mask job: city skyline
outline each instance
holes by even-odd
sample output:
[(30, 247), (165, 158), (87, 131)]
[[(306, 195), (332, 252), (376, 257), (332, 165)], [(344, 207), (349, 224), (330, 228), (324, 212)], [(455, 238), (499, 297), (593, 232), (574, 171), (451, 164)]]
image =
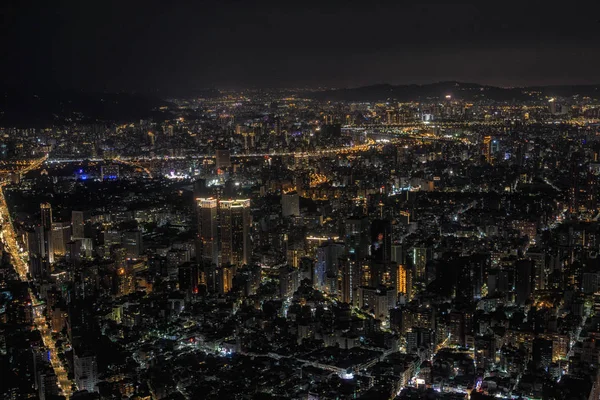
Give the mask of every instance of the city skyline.
[(515, 400), (600, 400), (600, 68), (600, 3), (385, 1), (370, 3), (350, 0), (166, 2), (157, 0), (28, 2), (8, 0), (0, 4), (0, 214), (0, 400)]

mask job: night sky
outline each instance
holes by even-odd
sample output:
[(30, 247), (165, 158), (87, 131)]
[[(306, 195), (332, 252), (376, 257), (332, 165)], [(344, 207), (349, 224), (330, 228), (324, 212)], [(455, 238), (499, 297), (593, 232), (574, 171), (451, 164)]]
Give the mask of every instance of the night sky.
[(95, 91), (182, 92), (207, 87), (227, 88), (260, 87), (323, 86), (347, 87), (386, 82), (396, 84), (457, 80), (504, 86), (591, 83), (600, 83), (600, 1), (556, 2), (539, 1), (503, 2), (473, 1), (449, 4), (449, 2), (301, 1), (286, 0), (261, 2), (224, 0), (204, 1), (47, 1), (3, 0), (0, 6), (1, 22), (2, 84), (30, 87), (52, 87)]

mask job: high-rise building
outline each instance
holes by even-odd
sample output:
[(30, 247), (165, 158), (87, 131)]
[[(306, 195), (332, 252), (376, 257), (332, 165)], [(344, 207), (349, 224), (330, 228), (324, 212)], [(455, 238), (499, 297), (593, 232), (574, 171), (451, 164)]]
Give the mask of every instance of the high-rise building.
[(216, 275), (219, 292), (221, 294), (226, 294), (232, 289), (233, 285), (233, 277), (235, 274), (236, 267), (232, 265), (222, 265), (216, 269)]
[(126, 250), (123, 248), (117, 248), (114, 255), (115, 259), (115, 292), (116, 296), (125, 296), (135, 292), (135, 278), (133, 268), (127, 263), (126, 254)]
[(356, 271), (357, 265), (355, 261), (348, 258), (342, 258), (339, 262), (339, 272), (341, 276), (340, 283), (340, 300), (345, 303), (351, 304), (353, 303), (354, 291), (356, 285)]
[(405, 249), (403, 245), (402, 244), (394, 243), (396, 244), (392, 244), (391, 253), (391, 261), (396, 263), (399, 264), (404, 264), (405, 262)]
[(198, 233), (200, 242), (201, 242), (199, 254), (197, 254), (198, 259), (200, 259), (211, 264), (218, 265), (218, 237), (217, 208), (217, 200), (213, 198), (198, 198), (197, 200), (198, 222)]
[(541, 338), (536, 338), (533, 340), (532, 351), (532, 357), (536, 368), (541, 368), (547, 370), (549, 366), (552, 362), (553, 348), (553, 344), (552, 340)]
[(71, 233), (71, 224), (67, 222), (57, 222), (52, 224), (52, 242), (53, 254), (63, 256), (66, 254), (66, 244), (70, 241)]
[(516, 299), (516, 303), (519, 305), (524, 305), (531, 296), (533, 291), (534, 285), (535, 275), (533, 261), (526, 259), (522, 259), (515, 262)]
[(41, 367), (36, 372), (36, 381), (38, 388), (38, 398), (41, 400), (45, 400), (49, 398), (54, 398), (54, 396), (58, 396), (60, 394), (58, 384), (58, 380), (53, 369), (49, 364), (42, 363)]
[(417, 327), (413, 327), (406, 333), (407, 339), (407, 351), (410, 353), (417, 353), (419, 349), (424, 348), (433, 351), (435, 342), (435, 331), (427, 328)]
[(337, 282), (340, 259), (342, 259), (346, 251), (344, 243), (327, 242), (325, 243), (317, 249), (317, 262), (315, 267), (316, 271), (316, 286), (325, 291), (334, 295), (337, 295)]
[(218, 149), (220, 150), (216, 150), (216, 167), (219, 169), (229, 168), (231, 165), (231, 155), (229, 150), (227, 149)]
[(286, 265), (287, 266), (283, 266), (279, 269), (280, 291), (279, 295), (283, 298), (291, 296), (298, 289), (299, 285), (299, 270)]
[(414, 276), (416, 280), (421, 281), (425, 280), (426, 276), (426, 267), (428, 259), (428, 252), (429, 252), (427, 247), (414, 247), (412, 250), (412, 261), (414, 269)]
[(585, 295), (590, 295), (597, 292), (599, 288), (599, 274), (592, 272), (584, 272), (582, 275), (582, 290)]
[(299, 201), (299, 197), (298, 193), (294, 192), (292, 193), (283, 194), (281, 202), (282, 208), (282, 213), (283, 217), (296, 216), (300, 216)]
[(97, 392), (98, 375), (97, 370), (97, 363), (95, 355), (75, 348), (73, 356), (74, 374), (75, 382), (79, 390), (86, 390), (89, 392)]
[(76, 240), (77, 239), (82, 239), (85, 237), (84, 230), (84, 215), (83, 211), (72, 211), (71, 215), (72, 235), (72, 239)]
[(492, 142), (492, 137), (490, 136), (485, 136), (483, 139), (483, 154), (487, 163), (492, 164), (493, 161), (492, 156), (491, 146)]
[(348, 247), (348, 250), (350, 257), (356, 260), (361, 260), (367, 256), (369, 251), (369, 222), (367, 217), (351, 217), (346, 220), (345, 229), (346, 233), (345, 242)]
[(408, 302), (411, 298), (412, 288), (412, 270), (402, 263), (397, 265), (393, 265), (394, 269), (391, 271), (396, 272), (393, 277), (395, 281), (395, 288), (397, 293), (403, 295)]
[(187, 295), (198, 294), (199, 278), (199, 271), (198, 266), (194, 264), (189, 263), (178, 266), (178, 276), (179, 290)]
[(121, 245), (122, 241), (122, 236), (120, 231), (110, 229), (103, 232), (104, 246), (108, 249), (109, 249), (113, 246), (117, 245)]
[(365, 308), (371, 311), (376, 319), (386, 320), (389, 316), (389, 310), (395, 307), (397, 298), (395, 291), (395, 289), (382, 287), (376, 287), (361, 286), (358, 288), (355, 305), (360, 308)]
[(379, 219), (373, 221), (371, 225), (371, 255), (375, 261), (383, 263), (390, 262), (391, 260), (392, 232), (391, 224), (389, 220), (383, 220)]
[(52, 219), (52, 208), (50, 204), (48, 203), (42, 203), (41, 205), (40, 203), (41, 215), (41, 226), (46, 230), (51, 230), (53, 217)]
[(530, 244), (535, 243), (537, 232), (537, 225), (538, 225), (536, 221), (520, 220), (513, 220), (511, 224), (513, 229), (517, 230), (521, 236), (527, 236)]
[(48, 263), (52, 264), (54, 261), (54, 253), (52, 235), (52, 206), (48, 203), (43, 203), (40, 205), (41, 213), (41, 232), (40, 230), (41, 238), (40, 253), (42, 260)]
[(250, 208), (250, 199), (242, 200), (223, 200), (219, 201), (219, 217), (220, 221), (221, 265), (225, 265), (242, 266), (250, 261), (251, 246), (250, 229), (251, 225)]
[(450, 343), (460, 346), (465, 346), (466, 340), (466, 336), (469, 330), (467, 324), (468, 326), (468, 319), (470, 318), (470, 314), (464, 312), (458, 311), (451, 311), (448, 317), (448, 325), (450, 336)]
[(139, 258), (143, 251), (143, 243), (142, 234), (140, 230), (136, 230), (129, 231), (123, 232), (122, 237), (122, 244), (126, 251), (127, 258)]

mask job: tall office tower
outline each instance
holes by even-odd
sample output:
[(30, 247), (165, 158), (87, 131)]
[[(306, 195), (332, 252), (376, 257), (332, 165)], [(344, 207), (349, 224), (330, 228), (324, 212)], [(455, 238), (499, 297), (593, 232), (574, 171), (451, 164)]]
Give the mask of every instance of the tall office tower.
[(580, 152), (576, 152), (572, 154), (570, 162), (570, 191), (569, 195), (570, 205), (570, 212), (575, 213), (579, 211), (579, 209), (582, 204), (581, 191), (585, 183), (581, 176), (582, 169), (583, 171), (582, 165), (585, 164), (585, 159), (584, 155)]
[(90, 353), (80, 349), (74, 349), (73, 360), (75, 382), (79, 390), (86, 390), (89, 392), (97, 392), (98, 377), (96, 356)]
[(299, 270), (295, 268), (290, 267), (288, 264), (284, 266), (280, 267), (279, 271), (280, 289), (279, 293), (282, 298), (288, 297), (293, 295), (297, 290), (299, 286), (300, 276)]
[(282, 213), (283, 217), (296, 216), (300, 216), (299, 201), (299, 197), (298, 193), (294, 192), (293, 193), (283, 194), (281, 202), (282, 208)]
[(345, 229), (345, 242), (348, 247), (348, 250), (350, 257), (356, 260), (361, 260), (366, 257), (367, 257), (369, 249), (369, 222), (367, 217), (351, 217), (346, 220)]
[(492, 138), (491, 136), (485, 136), (483, 139), (483, 154), (487, 163), (491, 164), (493, 163), (491, 150)]
[(405, 265), (399, 264), (397, 265), (393, 265), (392, 271), (391, 269), (393, 282), (395, 285), (396, 292), (404, 296), (407, 302), (411, 300), (412, 286), (412, 270)]
[(394, 262), (398, 264), (404, 264), (405, 262), (405, 248), (402, 244), (398, 243), (393, 243), (391, 249), (391, 261)]
[(51, 230), (52, 224), (52, 208), (50, 204), (48, 203), (42, 203), (40, 204), (41, 214), (41, 226), (46, 230)]
[(40, 368), (36, 368), (36, 377), (35, 377), (38, 389), (38, 396), (39, 400), (45, 400), (51, 398), (57, 397), (60, 393), (58, 385), (58, 380), (56, 375), (54, 371), (51, 366), (47, 363), (40, 363)]
[(357, 291), (356, 302), (356, 306), (360, 308), (366, 307), (373, 312), (376, 318), (383, 320), (387, 319), (389, 316), (389, 310), (395, 307), (397, 299), (395, 289), (393, 289), (382, 287), (378, 287), (360, 286)]
[(339, 260), (340, 282), (340, 299), (341, 301), (349, 304), (353, 304), (354, 291), (354, 287), (356, 283), (355, 278), (356, 272), (352, 270), (356, 267), (356, 263), (352, 261), (347, 258), (343, 258)]
[(392, 232), (391, 224), (389, 220), (378, 219), (373, 221), (371, 225), (371, 255), (376, 262), (383, 263), (391, 262), (391, 254)]
[(416, 247), (412, 249), (412, 259), (414, 270), (414, 275), (415, 279), (420, 281), (425, 280), (426, 276), (426, 267), (428, 259), (428, 247)]
[(199, 281), (200, 274), (199, 273), (199, 269), (197, 265), (190, 263), (189, 263), (178, 266), (178, 278), (179, 290), (189, 296), (198, 293)]
[(142, 234), (140, 230), (133, 230), (129, 231), (123, 232), (122, 237), (122, 244), (125, 249), (128, 258), (139, 258), (143, 251), (143, 243)]
[(531, 296), (533, 291), (534, 285), (535, 275), (533, 262), (530, 260), (522, 259), (515, 262), (516, 299), (517, 305), (524, 305)]
[(83, 211), (72, 211), (71, 219), (72, 231), (72, 239), (76, 240), (77, 239), (82, 239), (85, 237), (84, 232), (84, 215)]
[(324, 244), (317, 249), (316, 280), (316, 287), (333, 295), (337, 295), (337, 281), (340, 259), (343, 259), (346, 251), (344, 243), (337, 243), (329, 242)]
[(199, 254), (197, 254), (198, 259), (211, 264), (218, 265), (218, 253), (217, 206), (217, 200), (213, 198), (197, 198), (198, 226), (198, 234), (201, 245)]
[(532, 359), (536, 367), (537, 368), (541, 368), (547, 370), (549, 366), (552, 362), (553, 348), (553, 344), (552, 340), (541, 338), (536, 338), (533, 340), (532, 351)]
[(218, 149), (220, 150), (216, 150), (216, 166), (218, 169), (229, 168), (231, 165), (231, 155), (229, 150), (227, 149)]
[(527, 256), (534, 262), (535, 278), (535, 283), (534, 290), (545, 290), (549, 285), (549, 277), (551, 270), (548, 260), (550, 257), (543, 251), (538, 250), (534, 249), (527, 252)]
[(216, 268), (217, 268), (216, 264), (210, 264), (206, 263), (201, 266), (202, 270), (201, 275), (201, 283), (205, 285), (208, 293), (215, 293), (218, 291), (219, 287), (217, 279), (218, 278)]
[(40, 254), (42, 257), (42, 259), (51, 264), (54, 262), (54, 253), (52, 237), (52, 206), (48, 203), (43, 203), (40, 205), (41, 213), (41, 239)]
[(427, 328), (418, 327), (414, 327), (406, 334), (407, 338), (407, 350), (412, 353), (416, 354), (420, 348), (429, 349), (431, 352), (434, 348), (435, 340), (435, 331)]
[(251, 250), (250, 227), (251, 224), (250, 209), (250, 199), (244, 199), (242, 200), (225, 200), (219, 201), (220, 232), (221, 250), (221, 265), (226, 265), (241, 266), (250, 262)]
[(233, 277), (235, 274), (236, 267), (232, 265), (222, 265), (216, 269), (216, 275), (219, 293), (224, 294), (228, 293), (232, 289), (233, 283)]
[(67, 222), (58, 222), (52, 224), (52, 240), (53, 254), (63, 256), (66, 254), (66, 244), (70, 241), (71, 233), (71, 224)]
[(126, 254), (126, 250), (123, 248), (117, 248), (115, 251), (115, 269), (116, 273), (115, 282), (115, 287), (114, 287), (116, 296), (124, 296), (135, 292), (135, 278), (133, 268), (127, 263)]
[(387, 109), (389, 110), (386, 110), (386, 123), (389, 125), (393, 124), (397, 121), (394, 120), (396, 119), (395, 110), (391, 109)]

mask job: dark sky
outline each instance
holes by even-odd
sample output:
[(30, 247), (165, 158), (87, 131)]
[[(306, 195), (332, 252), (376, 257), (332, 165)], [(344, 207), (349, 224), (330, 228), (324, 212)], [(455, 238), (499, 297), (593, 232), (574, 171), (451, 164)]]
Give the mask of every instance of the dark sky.
[(304, 86), (355, 86), (386, 82), (396, 84), (459, 80), (506, 86), (548, 84), (600, 83), (600, 1), (468, 1), (459, 3), (409, 1), (307, 1), (285, 0), (265, 2), (224, 0), (203, 1), (107, 0), (51, 1), (1, 0), (1, 64), (3, 84), (34, 87), (46, 86), (90, 90), (122, 90), (174, 92), (207, 87)]

